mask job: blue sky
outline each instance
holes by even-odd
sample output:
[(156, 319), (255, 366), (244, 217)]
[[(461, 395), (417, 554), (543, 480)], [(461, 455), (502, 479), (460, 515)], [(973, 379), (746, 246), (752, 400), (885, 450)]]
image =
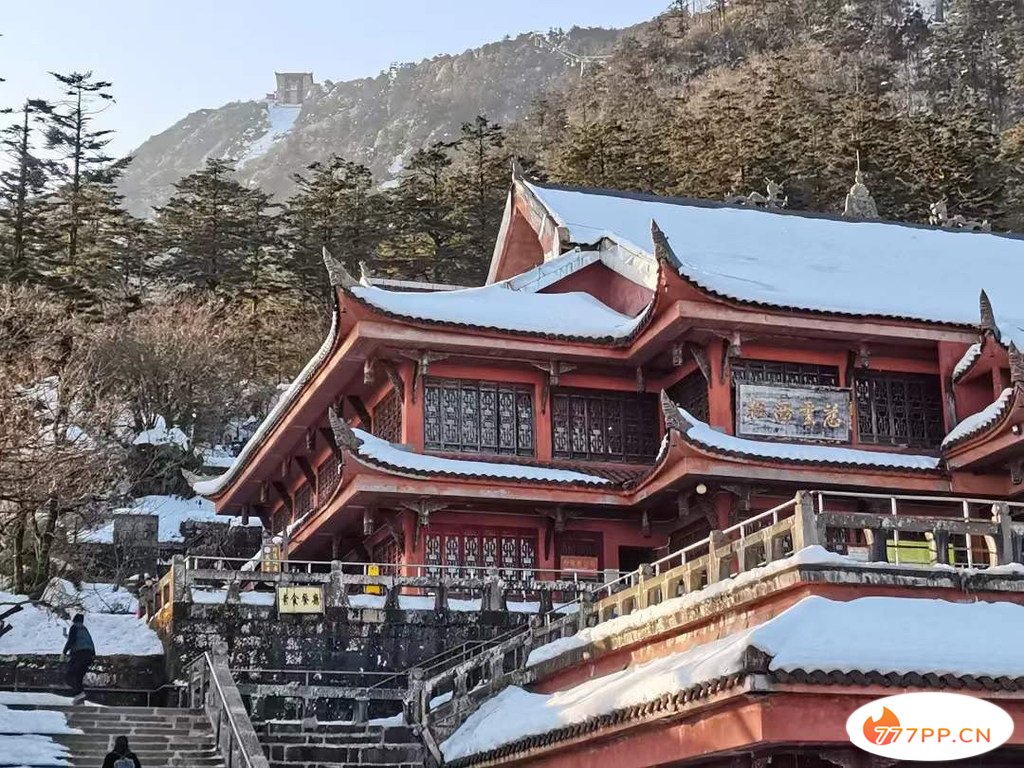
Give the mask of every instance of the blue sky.
[(72, 0), (39, 0), (17, 4), (0, 0), (5, 5), (0, 20), (0, 73), (0, 106), (19, 104), (26, 96), (46, 96), (53, 93), (48, 71), (91, 71), (114, 84), (117, 103), (103, 116), (104, 126), (119, 131), (112, 149), (123, 154), (195, 109), (259, 97), (273, 89), (274, 70), (312, 70), (317, 80), (344, 80), (375, 74), (395, 62), (414, 61), (441, 53), (453, 53), (520, 32), (570, 26), (623, 26), (652, 17), (669, 5), (669, 0), (390, 0), (94, 0), (84, 5)]

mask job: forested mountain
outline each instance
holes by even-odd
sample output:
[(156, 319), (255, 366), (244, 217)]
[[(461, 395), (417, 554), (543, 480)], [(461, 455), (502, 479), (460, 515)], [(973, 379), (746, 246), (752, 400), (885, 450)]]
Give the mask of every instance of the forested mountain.
[(260, 99), (196, 111), (139, 146), (119, 185), (128, 207), (135, 215), (149, 215), (152, 206), (167, 202), (173, 183), (202, 167), (208, 157), (236, 160), (238, 177), (244, 183), (257, 185), (277, 197), (293, 190), (292, 175), (314, 162), (327, 160), (335, 154), (367, 166), (379, 182), (395, 177), (414, 149), (457, 136), (460, 124), (482, 114), (503, 125), (522, 117), (542, 90), (579, 71), (571, 56), (607, 52), (621, 33), (617, 30), (575, 28), (566, 33), (525, 34), (453, 55), (443, 55), (417, 63), (396, 65), (374, 77), (345, 82), (319, 81), (299, 110), (272, 106)]

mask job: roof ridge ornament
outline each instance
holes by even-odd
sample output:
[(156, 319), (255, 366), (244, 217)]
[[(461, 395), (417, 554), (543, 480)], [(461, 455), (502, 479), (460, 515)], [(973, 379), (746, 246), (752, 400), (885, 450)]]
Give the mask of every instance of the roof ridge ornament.
[(345, 420), (340, 417), (335, 407), (330, 407), (328, 411), (330, 426), (337, 445), (350, 451), (356, 451), (363, 444), (363, 440), (359, 438)]
[(879, 219), (877, 206), (868, 188), (864, 182), (864, 176), (861, 169), (859, 149), (856, 154), (856, 162), (855, 181), (846, 197), (844, 210), (842, 215), (847, 218), (866, 219)]
[(784, 193), (783, 185), (766, 178), (766, 195), (754, 190), (747, 197), (739, 194), (730, 194), (725, 197), (725, 202), (732, 205), (736, 205), (776, 210), (786, 208), (788, 204), (788, 197)]
[(980, 309), (980, 330), (984, 333), (989, 333), (998, 341), (1000, 341), (1000, 332), (996, 321), (993, 307), (990, 299), (986, 292), (983, 288), (980, 293), (979, 301)]
[(671, 246), (667, 237), (663, 231), (658, 225), (656, 220), (651, 219), (651, 234), (655, 259), (659, 262), (665, 264), (670, 268), (678, 271), (681, 266), (681, 263)]
[(322, 256), (329, 280), (332, 287), (340, 287), (344, 289), (350, 289), (362, 284), (352, 276), (341, 262), (334, 258), (326, 246), (322, 246)]
[(526, 176), (518, 156), (514, 155), (511, 159), (511, 168), (513, 181), (526, 181)]
[(1015, 386), (1020, 385), (1024, 385), (1024, 356), (1014, 343), (1011, 342), (1008, 349), (1010, 376), (1011, 384)]
[(949, 216), (947, 200), (944, 198), (931, 204), (929, 208), (930, 212), (929, 219), (930, 224), (947, 229), (957, 229), (978, 232), (991, 232), (991, 223), (987, 220), (969, 219), (960, 214)]
[(665, 390), (662, 390), (660, 396), (660, 403), (664, 418), (667, 431), (675, 431), (684, 436), (687, 431), (692, 425), (685, 419), (677, 405), (671, 399)]

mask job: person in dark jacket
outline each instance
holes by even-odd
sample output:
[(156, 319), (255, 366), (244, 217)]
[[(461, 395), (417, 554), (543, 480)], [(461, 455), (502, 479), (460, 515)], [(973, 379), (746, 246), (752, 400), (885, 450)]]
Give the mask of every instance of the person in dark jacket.
[(141, 765), (136, 755), (129, 748), (127, 736), (118, 736), (115, 740), (114, 748), (105, 758), (102, 768), (141, 768)]
[(90, 634), (84, 625), (84, 615), (78, 614), (74, 616), (63, 652), (69, 658), (65, 679), (73, 694), (73, 703), (81, 703), (85, 698), (83, 680), (95, 657), (95, 647)]

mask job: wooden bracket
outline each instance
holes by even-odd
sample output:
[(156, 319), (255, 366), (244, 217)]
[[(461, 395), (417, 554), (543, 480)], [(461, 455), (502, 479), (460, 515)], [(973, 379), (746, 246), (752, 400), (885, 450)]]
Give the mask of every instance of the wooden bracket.
[(373, 358), (368, 358), (364, 361), (363, 372), (363, 381), (364, 385), (373, 385), (375, 378), (374, 366), (375, 362)]
[(316, 488), (317, 477), (307, 457), (301, 456), (296, 456), (295, 460), (306, 480), (312, 488)]
[(449, 355), (420, 350), (418, 351), (400, 351), (399, 354), (414, 361), (415, 365), (414, 376), (412, 384), (411, 401), (415, 404), (418, 390), (419, 390), (422, 380), (429, 372), (429, 368), (432, 363), (446, 359)]
[(392, 386), (398, 394), (400, 399), (404, 400), (405, 392), (404, 383), (397, 365), (393, 361), (387, 360), (381, 360), (380, 363)]
[(1024, 460), (1019, 459), (1009, 463), (1008, 467), (1010, 474), (1011, 484), (1015, 486), (1020, 485), (1024, 482)]
[(733, 332), (727, 339), (723, 339), (723, 350), (719, 375), (719, 384), (726, 384), (728, 380), (728, 373), (733, 359), (741, 357), (742, 353), (742, 338), (738, 332)]
[(858, 368), (867, 369), (870, 367), (871, 355), (870, 347), (866, 342), (862, 342), (858, 346), (856, 357), (856, 364)]
[(568, 364), (557, 361), (550, 361), (546, 363), (541, 363), (533, 362), (532, 365), (548, 374), (542, 387), (541, 392), (541, 414), (546, 413), (549, 400), (551, 387), (559, 386), (560, 376), (578, 368), (573, 364)]
[(418, 547), (421, 529), (429, 526), (430, 522), (430, 515), (434, 512), (442, 510), (448, 506), (446, 502), (438, 501), (433, 501), (422, 498), (412, 502), (401, 502), (400, 507), (411, 511), (416, 514), (416, 525), (414, 535), (414, 547)]
[(649, 514), (647, 510), (642, 511), (641, 524), (641, 533), (645, 538), (651, 536), (651, 524)]
[(644, 372), (642, 366), (638, 366), (635, 370), (636, 389), (638, 393), (644, 393), (646, 390), (646, 381)]
[(340, 461), (343, 458), (342, 453), (336, 441), (332, 430), (321, 426), (318, 431), (329, 447), (333, 456)]
[(354, 395), (350, 395), (346, 398), (352, 406), (359, 418), (361, 422), (363, 429), (368, 432), (372, 432), (373, 425), (371, 415), (360, 397)]
[(272, 484), (276, 492), (283, 502), (289, 521), (293, 517), (294, 511), (294, 507), (292, 499), (285, 485), (279, 481), (273, 481)]
[(371, 536), (375, 529), (375, 511), (372, 507), (368, 506), (364, 508), (363, 515), (363, 537)]
[(689, 341), (686, 346), (708, 384), (712, 384), (711, 377), (711, 367), (705, 346), (700, 345)]
[(316, 449), (317, 434), (315, 429), (309, 429), (306, 433), (305, 446), (307, 452), (314, 453)]

